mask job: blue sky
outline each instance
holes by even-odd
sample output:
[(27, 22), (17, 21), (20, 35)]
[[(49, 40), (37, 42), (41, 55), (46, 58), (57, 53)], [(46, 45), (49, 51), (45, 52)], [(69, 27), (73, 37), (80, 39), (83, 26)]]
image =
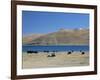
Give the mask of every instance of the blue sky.
[(47, 12), (31, 11), (22, 11), (22, 25), (23, 35), (34, 34), (39, 34), (37, 33), (41, 34), (55, 32), (62, 28), (65, 29), (71, 29), (84, 28), (88, 28), (89, 26), (89, 14), (77, 13), (71, 13), (55, 12)]

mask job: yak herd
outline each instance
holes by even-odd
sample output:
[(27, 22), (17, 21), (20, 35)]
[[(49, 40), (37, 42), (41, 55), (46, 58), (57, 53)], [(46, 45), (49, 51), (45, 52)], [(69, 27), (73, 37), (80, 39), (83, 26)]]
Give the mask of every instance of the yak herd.
[[(51, 51), (53, 52), (49, 51), (42, 51), (45, 53), (51, 53), (46, 56), (49, 57), (55, 57), (57, 55), (54, 53), (57, 53), (57, 51)], [(40, 52), (36, 51), (27, 51), (28, 54), (34, 54), (32, 53), (37, 54)], [(73, 53), (75, 51), (71, 50), (73, 51), (68, 51), (67, 54), (69, 55)], [(84, 55), (85, 53), (85, 52), (80, 50), (81, 55)]]

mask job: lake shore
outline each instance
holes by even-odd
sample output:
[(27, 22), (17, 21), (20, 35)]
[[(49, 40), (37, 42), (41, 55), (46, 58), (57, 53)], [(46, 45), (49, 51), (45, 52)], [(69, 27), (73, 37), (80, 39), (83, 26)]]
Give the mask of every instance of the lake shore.
[(82, 53), (77, 51), (73, 52), (70, 54), (67, 53), (69, 52), (57, 52), (56, 51), (55, 56), (51, 57), (47, 55), (49, 55), (53, 53), (54, 52), (45, 53), (47, 52), (43, 53), (45, 52), (40, 52), (35, 54), (35, 53), (30, 54), (25, 52), (23, 52), (22, 59), (22, 68), (24, 69), (39, 68), (54, 67), (66, 67), (81, 66), (88, 66), (89, 64), (89, 52), (88, 51), (84, 53), (86, 54), (80, 54)]

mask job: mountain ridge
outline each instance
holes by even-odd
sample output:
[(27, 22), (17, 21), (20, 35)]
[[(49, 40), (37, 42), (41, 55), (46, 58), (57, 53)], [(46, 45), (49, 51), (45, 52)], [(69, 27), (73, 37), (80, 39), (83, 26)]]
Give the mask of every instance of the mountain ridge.
[[(38, 37), (33, 38), (35, 37), (31, 37), (31, 40), (26, 42), (27, 44), (34, 45), (85, 45), (89, 44), (89, 29), (76, 29), (70, 30), (66, 29), (68, 30), (62, 29), (61, 29), (58, 31), (46, 34), (41, 35), (43, 34), (39, 35), (41, 36), (34, 35)], [(25, 44), (24, 42), (23, 44)], [(23, 39), (24, 41), (24, 38)]]

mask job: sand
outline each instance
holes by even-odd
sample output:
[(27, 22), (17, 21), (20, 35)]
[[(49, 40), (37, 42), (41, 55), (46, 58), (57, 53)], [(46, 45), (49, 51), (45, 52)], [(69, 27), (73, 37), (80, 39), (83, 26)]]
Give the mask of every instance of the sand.
[(29, 54), (24, 52), (22, 58), (22, 68), (24, 69), (39, 68), (54, 67), (66, 67), (81, 66), (88, 66), (89, 64), (89, 52), (85, 52), (84, 56), (83, 54), (82, 56), (81, 52), (74, 52), (71, 54), (66, 54), (69, 52), (60, 52), (54, 53), (57, 55), (54, 57), (49, 57), (47, 56), (53, 52), (49, 53), (46, 53), (40, 52), (36, 54), (35, 53)]

